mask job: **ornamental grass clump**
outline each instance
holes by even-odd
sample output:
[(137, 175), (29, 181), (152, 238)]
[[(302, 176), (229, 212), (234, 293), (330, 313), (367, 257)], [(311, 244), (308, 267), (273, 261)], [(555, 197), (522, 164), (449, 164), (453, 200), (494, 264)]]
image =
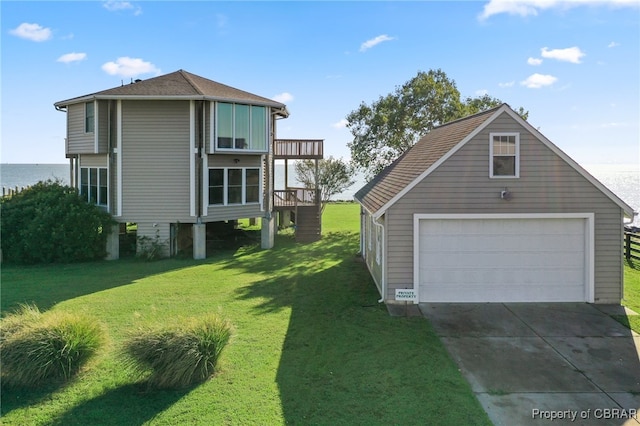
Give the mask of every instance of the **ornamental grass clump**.
[(85, 365), (105, 342), (105, 334), (101, 325), (88, 317), (78, 314), (51, 311), (46, 313), (41, 313), (36, 306), (23, 305), (18, 311), (2, 319), (1, 327), (2, 331), (0, 340), (1, 372), (3, 385), (19, 387), (34, 387), (57, 380), (68, 381)]
[(134, 371), (142, 375), (150, 372), (147, 384), (153, 388), (182, 388), (204, 381), (214, 374), (219, 357), (222, 351), (230, 339), (232, 329), (230, 323), (216, 315), (209, 315), (199, 318), (191, 318), (177, 321), (168, 326), (144, 329), (127, 339), (124, 345), (124, 353)]

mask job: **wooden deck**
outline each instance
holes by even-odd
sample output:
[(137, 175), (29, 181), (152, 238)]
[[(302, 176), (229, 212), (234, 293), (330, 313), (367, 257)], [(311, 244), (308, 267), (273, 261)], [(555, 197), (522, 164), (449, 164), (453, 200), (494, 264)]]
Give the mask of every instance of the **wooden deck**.
[(290, 210), (300, 206), (316, 206), (320, 204), (316, 197), (316, 191), (312, 189), (302, 188), (288, 188), (284, 190), (274, 190), (274, 194), (273, 205), (275, 210)]

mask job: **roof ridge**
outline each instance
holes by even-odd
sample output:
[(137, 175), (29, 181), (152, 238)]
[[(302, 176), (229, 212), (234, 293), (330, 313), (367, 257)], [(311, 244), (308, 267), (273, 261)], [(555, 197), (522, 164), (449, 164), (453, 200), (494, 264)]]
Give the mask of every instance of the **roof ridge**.
[(458, 118), (435, 127), (430, 130), (435, 130), (440, 128), (454, 124), (470, 119), (477, 118), (477, 117), (485, 114), (492, 113), (496, 111), (504, 106), (509, 106), (505, 103), (501, 103), (503, 104), (481, 111), (477, 112), (473, 114)]
[(204, 92), (191, 77), (192, 74), (185, 70), (181, 69), (177, 71), (183, 76), (183, 77), (199, 94), (204, 95)]

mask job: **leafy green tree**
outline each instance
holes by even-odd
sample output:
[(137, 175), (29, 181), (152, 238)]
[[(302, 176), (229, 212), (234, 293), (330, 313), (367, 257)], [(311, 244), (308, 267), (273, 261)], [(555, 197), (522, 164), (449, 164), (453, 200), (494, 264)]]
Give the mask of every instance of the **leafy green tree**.
[(303, 184), (305, 188), (316, 189), (316, 183), (320, 193), (320, 200), (322, 204), (321, 211), (323, 212), (326, 205), (332, 196), (340, 193), (355, 183), (354, 177), (355, 173), (355, 169), (347, 162), (340, 159), (335, 159), (331, 156), (326, 159), (318, 160), (317, 176), (315, 161), (311, 160), (303, 160), (295, 163), (295, 169), (297, 176), (297, 180)]
[(0, 206), (2, 210), (1, 243), (3, 261), (26, 264), (60, 262), (71, 262), (101, 259), (106, 256), (106, 240), (111, 227), (115, 223), (110, 214), (96, 206), (88, 203), (79, 196), (75, 188), (63, 185), (58, 181), (41, 182), (11, 197), (2, 198)]
[[(503, 104), (500, 100), (486, 95), (475, 98), (468, 97), (463, 102), (454, 82), (441, 69), (424, 72), (420, 71), (416, 76), (401, 86), (397, 87), (394, 92), (381, 97), (370, 104), (361, 103), (359, 107), (346, 116), (347, 125), (354, 138), (348, 145), (350, 149), (352, 161), (356, 168), (364, 170), (367, 178), (371, 178), (392, 162), (413, 145), (432, 128), (450, 121)], [(525, 118), (527, 114), (521, 108), (517, 112)]]

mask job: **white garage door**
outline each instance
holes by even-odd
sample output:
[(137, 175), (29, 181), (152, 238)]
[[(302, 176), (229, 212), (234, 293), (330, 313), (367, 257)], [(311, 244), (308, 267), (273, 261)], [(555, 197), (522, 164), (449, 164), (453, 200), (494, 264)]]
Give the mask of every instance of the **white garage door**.
[(418, 267), (419, 299), (423, 302), (545, 302), (590, 301), (588, 286), (588, 258), (587, 218), (523, 218), (447, 219), (419, 219)]

